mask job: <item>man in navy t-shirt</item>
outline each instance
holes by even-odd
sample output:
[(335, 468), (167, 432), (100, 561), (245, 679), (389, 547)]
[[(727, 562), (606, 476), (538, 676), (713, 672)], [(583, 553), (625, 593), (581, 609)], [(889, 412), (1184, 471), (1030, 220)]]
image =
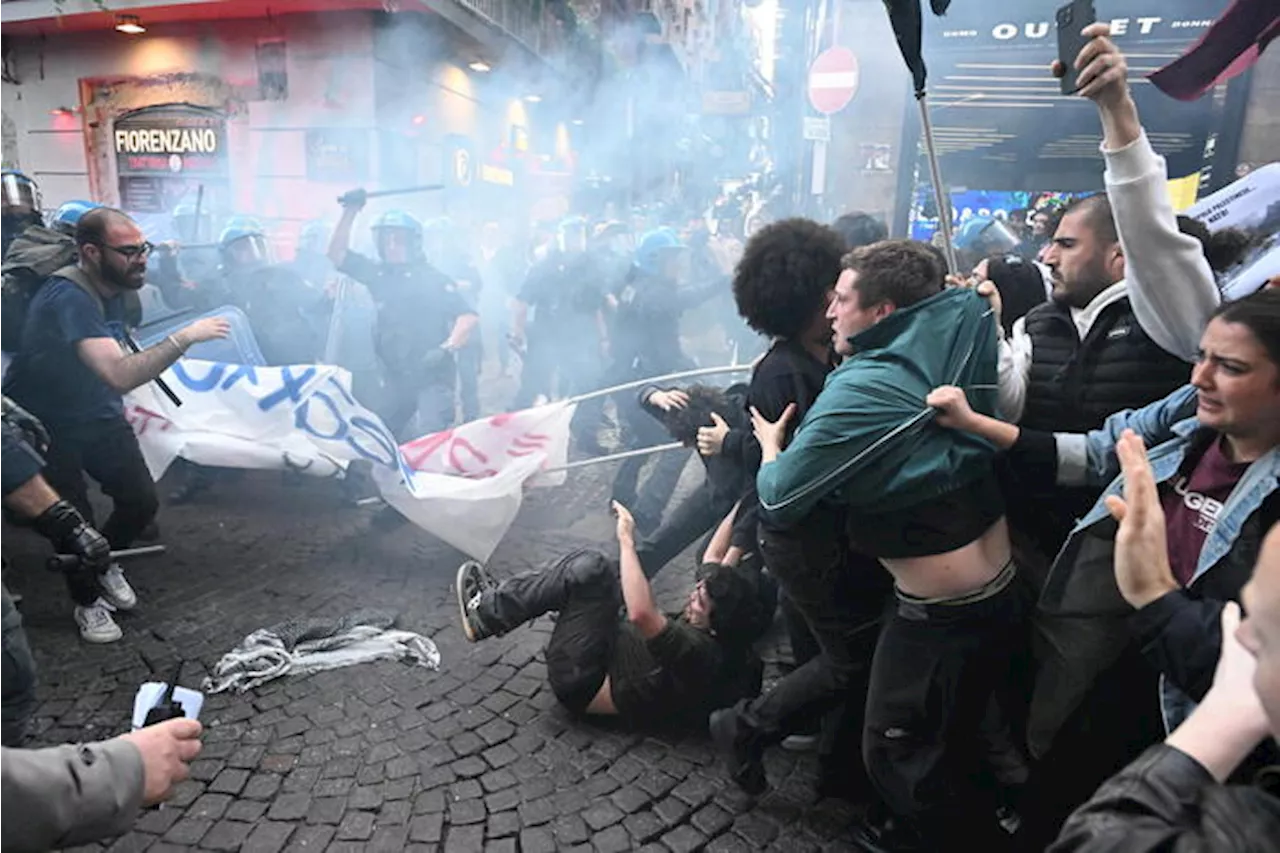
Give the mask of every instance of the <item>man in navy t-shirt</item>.
[[(84, 473), (90, 475), (113, 501), (113, 514), (100, 529), (114, 549), (127, 548), (155, 516), (158, 506), (154, 485), (132, 428), (124, 416), (122, 395), (156, 378), (194, 344), (227, 336), (230, 327), (220, 318), (200, 319), (144, 351), (129, 354), (120, 343), (124, 332), (123, 294), (142, 288), (150, 246), (138, 225), (124, 212), (104, 207), (85, 213), (76, 229), (79, 264), (59, 270), (42, 285), (28, 305), (20, 346), (4, 382), (4, 393), (44, 422), (51, 438), (44, 477), (93, 524)], [(99, 578), (100, 597), (87, 593), (75, 594), (75, 618), (84, 640), (107, 643), (121, 636), (110, 609), (132, 609), (137, 599), (118, 565), (113, 563)]]

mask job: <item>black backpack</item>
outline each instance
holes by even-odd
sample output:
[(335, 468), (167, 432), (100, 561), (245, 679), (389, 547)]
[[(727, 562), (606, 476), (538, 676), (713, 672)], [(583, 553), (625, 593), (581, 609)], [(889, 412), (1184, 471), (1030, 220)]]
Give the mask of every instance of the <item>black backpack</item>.
[(19, 349), (28, 306), (35, 293), (48, 277), (58, 270), (76, 261), (77, 253), (74, 239), (59, 232), (39, 226), (31, 226), (17, 237), (6, 254), (2, 267), (3, 283), (0, 298), (0, 348), (9, 353)]
[[(56, 231), (37, 226), (28, 229), (14, 241), (3, 265), (3, 290), (0, 305), (0, 345), (7, 353), (19, 350), (29, 304), (40, 287), (52, 276), (67, 278), (91, 295), (106, 315), (101, 298), (78, 267), (76, 247), (73, 238)], [(141, 300), (136, 292), (128, 291), (124, 294), (125, 325), (130, 330), (141, 324), (142, 312)]]

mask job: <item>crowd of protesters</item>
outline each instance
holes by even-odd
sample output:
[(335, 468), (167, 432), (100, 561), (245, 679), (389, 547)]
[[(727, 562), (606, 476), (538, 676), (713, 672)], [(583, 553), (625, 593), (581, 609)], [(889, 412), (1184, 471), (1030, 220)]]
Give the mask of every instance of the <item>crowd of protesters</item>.
[[(790, 217), (709, 235), (705, 223), (562, 220), (538, 242), (486, 228), (472, 257), (457, 226), (391, 210), (372, 223), (376, 259), (349, 248), (365, 195), (349, 192), (333, 234), (313, 229), (291, 265), (271, 264), (262, 227), (248, 220), (228, 224), (217, 262), (197, 273), (174, 243), (158, 252), (127, 213), (86, 203), (63, 232), (16, 219), (6, 176), (6, 280), (13, 269), (41, 270), (15, 337), (6, 330), (4, 507), (75, 559), (66, 577), (81, 638), (94, 643), (121, 639), (112, 613), (138, 604), (112, 553), (147, 535), (160, 503), (121, 405), (122, 394), (156, 378), (194, 345), (225, 339), (231, 328), (213, 309), (234, 304), (249, 318), (267, 364), (348, 360), (357, 388), (402, 441), (479, 415), (482, 365), (522, 368), (511, 407), (636, 382), (610, 398), (626, 450), (677, 440), (689, 450), (625, 460), (613, 485), (617, 548), (568, 553), (545, 568), (497, 581), (482, 564), (465, 562), (455, 579), (464, 636), (478, 643), (552, 611), (558, 616), (545, 653), (551, 690), (572, 713), (706, 728), (734, 783), (753, 796), (770, 789), (764, 754), (773, 747), (817, 751), (820, 793), (869, 804), (853, 840), (865, 850), (1275, 850), (1280, 828), (1280, 340), (1280, 289), (1259, 280), (1250, 295), (1224, 303), (1216, 279), (1245, 243), (1174, 214), (1164, 166), (1138, 121), (1123, 56), (1097, 24), (1078, 60), (1080, 93), (1099, 110), (1105, 191), (1016, 223), (982, 222), (960, 234), (963, 272), (949, 275), (945, 254), (927, 243), (892, 239), (877, 218), (853, 212), (830, 224)], [(159, 799), (200, 749), (194, 721), (96, 745), (5, 757), (4, 804), (41, 816), (4, 846), (32, 850), (119, 831), (139, 804)], [(745, 384), (642, 383), (695, 366), (681, 318), (729, 297), (758, 342), (727, 327), (723, 347), (754, 363)], [(20, 744), (33, 690), (30, 654), (5, 591), (5, 745)], [(363, 286), (366, 352), (336, 356), (319, 330), (356, 310), (336, 295), (339, 275)], [(662, 613), (649, 581), (695, 544), (695, 582), (680, 613)], [(145, 313), (178, 309), (205, 313), (145, 349), (120, 346)], [(610, 411), (602, 397), (579, 407), (571, 430), (580, 453), (603, 453)], [(791, 650), (783, 676), (765, 690), (759, 644), (777, 618)], [(87, 498), (86, 474), (115, 502), (100, 532)], [(692, 454), (704, 468), (699, 485), (668, 506)]]

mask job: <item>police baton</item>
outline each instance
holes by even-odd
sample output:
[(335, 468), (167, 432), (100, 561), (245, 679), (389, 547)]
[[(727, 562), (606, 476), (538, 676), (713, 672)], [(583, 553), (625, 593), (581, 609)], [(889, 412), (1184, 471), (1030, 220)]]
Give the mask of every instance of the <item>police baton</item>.
[[(113, 550), (109, 553), (112, 561), (136, 557), (156, 555), (164, 553), (167, 548), (163, 545), (150, 545), (127, 549)], [(74, 554), (63, 554), (59, 553), (50, 557), (46, 564), (47, 570), (63, 572), (75, 568), (82, 560), (81, 556)]]
[[(182, 406), (182, 401), (172, 389), (159, 375), (153, 380), (167, 398), (176, 406)], [(123, 340), (132, 353), (137, 354), (141, 352), (141, 348), (131, 335), (126, 332)]]
[(446, 188), (444, 184), (427, 184), (401, 188), (373, 191), (366, 191), (360, 188), (346, 192), (337, 198), (338, 203), (344, 206), (360, 203), (362, 198), (363, 200), (388, 196), (442, 190)]

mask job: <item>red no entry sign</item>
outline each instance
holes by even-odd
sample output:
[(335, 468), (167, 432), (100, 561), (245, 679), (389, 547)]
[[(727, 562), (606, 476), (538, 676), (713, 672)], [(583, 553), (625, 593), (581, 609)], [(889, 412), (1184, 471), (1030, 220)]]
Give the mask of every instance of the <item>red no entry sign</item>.
[(835, 47), (825, 51), (816, 58), (811, 67), (808, 78), (808, 92), (810, 103), (816, 111), (829, 115), (840, 111), (851, 101), (857, 90), (859, 82), (859, 70), (856, 56), (846, 47)]

